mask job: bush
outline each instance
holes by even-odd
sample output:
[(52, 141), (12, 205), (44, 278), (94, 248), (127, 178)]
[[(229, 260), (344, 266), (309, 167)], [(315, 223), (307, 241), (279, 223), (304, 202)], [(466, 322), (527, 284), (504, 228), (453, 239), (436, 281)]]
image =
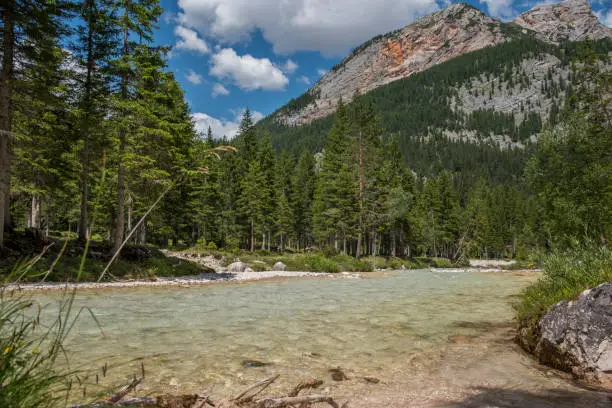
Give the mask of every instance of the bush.
[(317, 272), (325, 272), (336, 273), (340, 271), (340, 267), (337, 262), (319, 255), (315, 254), (306, 256), (305, 262), (308, 269), (306, 270)]
[(583, 291), (603, 283), (612, 281), (612, 250), (591, 245), (581, 245), (574, 243), (574, 248), (566, 251), (556, 251), (544, 257), (542, 262), (544, 270), (543, 275), (537, 282), (526, 289), (522, 292), (519, 303), (515, 305), (517, 317), (521, 325), (527, 327), (532, 326), (557, 302), (568, 299), (575, 299)]

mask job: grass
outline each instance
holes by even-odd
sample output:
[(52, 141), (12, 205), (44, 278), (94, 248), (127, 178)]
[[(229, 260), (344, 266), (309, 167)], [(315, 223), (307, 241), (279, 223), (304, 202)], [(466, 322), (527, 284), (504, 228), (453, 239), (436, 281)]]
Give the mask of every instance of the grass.
[(612, 281), (612, 249), (590, 245), (575, 244), (573, 249), (565, 251), (557, 251), (543, 257), (542, 264), (544, 271), (542, 277), (534, 284), (523, 291), (519, 302), (515, 306), (517, 317), (521, 326), (534, 328), (539, 319), (550, 310), (551, 306), (562, 300), (575, 299), (585, 290), (596, 286), (600, 284)]
[[(55, 282), (76, 281), (80, 273), (79, 281), (96, 281), (108, 262), (105, 258), (96, 258), (88, 257), (81, 269), (81, 256), (68, 253), (59, 254), (55, 253), (47, 253), (33, 266), (23, 281), (30, 282), (38, 282), (49, 270), (53, 265), (53, 270), (47, 275), (46, 280)], [(180, 259), (165, 256), (154, 249), (153, 255), (139, 259), (119, 259), (112, 266), (110, 272), (116, 277), (124, 279), (147, 279), (157, 277), (184, 276), (195, 275), (210, 271), (195, 263)], [(0, 264), (0, 277), (9, 275), (18, 259), (8, 259)]]

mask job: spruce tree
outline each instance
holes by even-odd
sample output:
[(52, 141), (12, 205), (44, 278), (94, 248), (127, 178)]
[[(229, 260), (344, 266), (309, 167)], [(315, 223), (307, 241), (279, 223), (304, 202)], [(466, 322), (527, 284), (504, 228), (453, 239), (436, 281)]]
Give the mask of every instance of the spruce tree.
[[(115, 97), (115, 102), (117, 106), (116, 118), (118, 138), (117, 163), (117, 197), (113, 239), (113, 252), (118, 251), (123, 241), (125, 233), (126, 213), (125, 209), (128, 199), (126, 192), (126, 172), (125, 161), (128, 151), (129, 135), (134, 132), (134, 117), (138, 112), (138, 106), (134, 104), (135, 93), (134, 95), (135, 81), (139, 79), (136, 75), (138, 61), (135, 57), (138, 49), (143, 49), (144, 43), (151, 42), (153, 31), (162, 11), (158, 0), (117, 0), (115, 5), (118, 15), (117, 26), (121, 32), (122, 39), (119, 59), (114, 61), (114, 67), (119, 85)], [(135, 37), (140, 42), (134, 42)]]

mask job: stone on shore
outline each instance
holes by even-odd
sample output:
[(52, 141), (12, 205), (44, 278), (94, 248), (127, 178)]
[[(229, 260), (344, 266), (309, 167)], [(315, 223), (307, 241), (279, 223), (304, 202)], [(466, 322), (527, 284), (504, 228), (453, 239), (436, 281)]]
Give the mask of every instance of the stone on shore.
[[(536, 338), (531, 340), (531, 350), (540, 362), (571, 373), (577, 378), (600, 384), (607, 388), (612, 388), (612, 281), (583, 292), (577, 301), (562, 301), (554, 305), (548, 313), (538, 322)], [(525, 345), (530, 339), (524, 339), (525, 335), (522, 330), (519, 334), (519, 341)]]
[(228, 272), (237, 273), (245, 272), (245, 270), (249, 267), (246, 263), (238, 261), (231, 264), (227, 267)]
[(272, 270), (275, 271), (286, 271), (287, 267), (283, 262), (276, 262), (273, 266)]

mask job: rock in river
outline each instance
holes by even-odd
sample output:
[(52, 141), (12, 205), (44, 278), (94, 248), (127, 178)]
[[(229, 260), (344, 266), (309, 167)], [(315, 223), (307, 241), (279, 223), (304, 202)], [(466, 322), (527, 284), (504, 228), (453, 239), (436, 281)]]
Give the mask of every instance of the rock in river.
[(548, 313), (538, 322), (538, 331), (534, 346), (532, 350), (542, 363), (573, 373), (575, 377), (600, 384), (607, 388), (612, 387), (612, 281), (583, 292), (577, 300), (560, 302), (554, 305)]

